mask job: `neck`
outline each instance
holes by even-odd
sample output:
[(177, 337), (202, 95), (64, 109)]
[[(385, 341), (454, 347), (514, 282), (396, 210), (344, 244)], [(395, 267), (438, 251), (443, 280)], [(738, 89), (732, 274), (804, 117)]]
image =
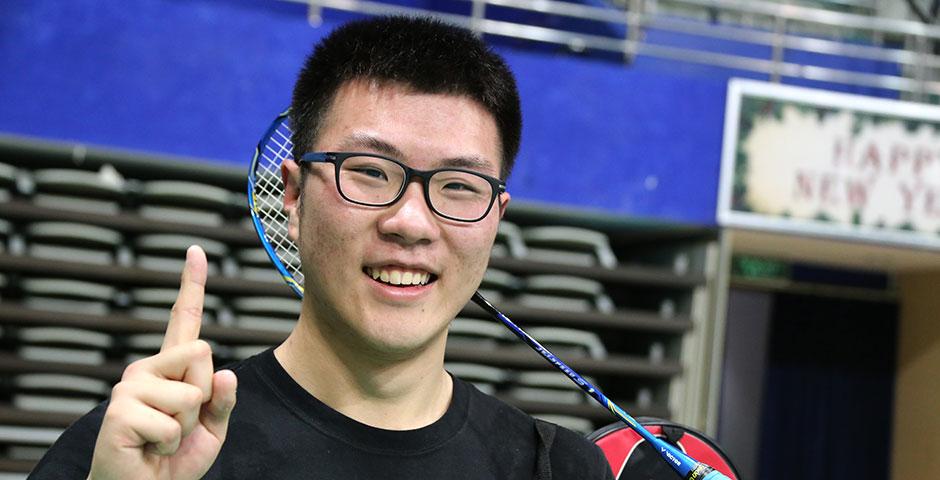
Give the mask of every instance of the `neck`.
[(310, 315), (303, 314), (291, 334), (275, 351), (275, 356), (291, 377), (302, 387), (322, 402), (346, 416), (366, 425), (391, 430), (409, 430), (429, 425), (443, 416), (450, 403), (452, 392), (452, 380), (443, 368), (445, 335), (419, 351), (406, 354), (392, 354), (374, 351), (370, 354), (363, 354), (370, 350), (361, 344), (351, 344), (345, 341), (350, 335), (333, 335)]

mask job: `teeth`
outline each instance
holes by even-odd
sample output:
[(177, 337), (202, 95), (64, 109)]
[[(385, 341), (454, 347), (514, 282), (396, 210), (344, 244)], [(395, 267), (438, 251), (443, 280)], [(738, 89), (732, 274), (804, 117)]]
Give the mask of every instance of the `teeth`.
[(428, 283), (430, 279), (430, 273), (424, 272), (405, 271), (396, 269), (378, 268), (374, 268), (368, 267), (367, 272), (373, 279), (394, 285), (424, 285)]

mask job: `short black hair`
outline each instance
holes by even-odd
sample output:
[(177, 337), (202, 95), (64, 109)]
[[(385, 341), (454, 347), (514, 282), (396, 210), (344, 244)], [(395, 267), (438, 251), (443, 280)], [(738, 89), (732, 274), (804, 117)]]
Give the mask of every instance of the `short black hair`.
[(323, 120), (339, 88), (349, 81), (362, 79), (398, 83), (420, 93), (466, 96), (480, 104), (494, 117), (500, 137), (502, 157), (500, 175), (504, 179), (508, 176), (519, 148), (521, 133), (521, 107), (515, 80), (505, 61), (468, 30), (430, 18), (395, 16), (354, 21), (337, 28), (321, 41), (306, 60), (294, 88), (290, 112), (295, 158), (312, 150)]

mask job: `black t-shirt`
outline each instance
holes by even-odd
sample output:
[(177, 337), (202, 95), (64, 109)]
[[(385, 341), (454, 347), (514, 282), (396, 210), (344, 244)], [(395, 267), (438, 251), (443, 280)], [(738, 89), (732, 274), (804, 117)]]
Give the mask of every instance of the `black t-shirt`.
[[(536, 421), (521, 411), (480, 392), (472, 385), (455, 378), (451, 405), (439, 420), (425, 427), (407, 431), (393, 431), (376, 428), (354, 421), (317, 400), (294, 381), (275, 358), (272, 349), (230, 366), (238, 378), (237, 403), (230, 420), (227, 438), (218, 457), (204, 479), (304, 478), (309, 479), (543, 479), (535, 473), (550, 464), (552, 480), (581, 479), (614, 479), (600, 449), (574, 432), (558, 427), (550, 443), (537, 431)], [(87, 477), (95, 442), (106, 406), (102, 404), (68, 428), (35, 468), (29, 479), (83, 479)]]

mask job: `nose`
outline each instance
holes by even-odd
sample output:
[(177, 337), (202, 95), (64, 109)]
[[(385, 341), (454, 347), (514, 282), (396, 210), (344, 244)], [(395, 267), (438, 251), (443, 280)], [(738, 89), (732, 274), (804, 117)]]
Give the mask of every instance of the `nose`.
[(379, 232), (384, 236), (404, 245), (426, 244), (436, 240), (440, 234), (440, 226), (435, 215), (431, 210), (425, 199), (423, 188), (420, 182), (412, 182), (406, 189), (399, 201), (389, 207), (381, 216), (378, 223)]

